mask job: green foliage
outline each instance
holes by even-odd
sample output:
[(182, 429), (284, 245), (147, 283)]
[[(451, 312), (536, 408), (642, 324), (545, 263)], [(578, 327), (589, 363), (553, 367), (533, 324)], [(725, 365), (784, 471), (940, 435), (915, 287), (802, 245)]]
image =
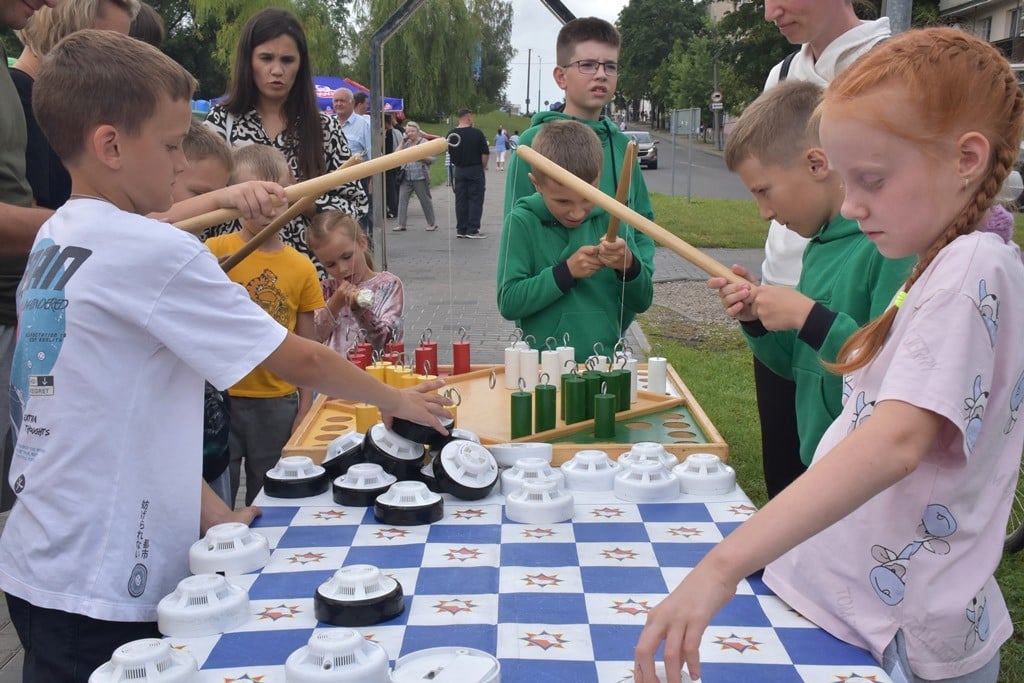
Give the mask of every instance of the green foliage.
[(623, 70), (618, 86), (624, 99), (632, 101), (650, 100), (655, 111), (660, 111), (665, 103), (664, 84), (656, 78), (657, 71), (672, 51), (677, 40), (685, 43), (701, 31), (704, 6), (694, 4), (693, 0), (632, 0), (620, 13), (616, 25), (622, 36), (620, 59)]
[(726, 110), (737, 114), (761, 92), (766, 78), (772, 67), (797, 48), (788, 43), (772, 23), (764, 20), (764, 0), (742, 3), (718, 23), (717, 28), (721, 50), (719, 65), (726, 63), (730, 81), (728, 85), (722, 88)]
[[(469, 0), (433, 0), (422, 5), (386, 43), (383, 51), (384, 85), (385, 92), (404, 98), (407, 114), (421, 121), (436, 121), (464, 105), (483, 110), (492, 108), (505, 98), (503, 92), (509, 71), (509, 62), (514, 54), (510, 34), (512, 8), (509, 0)], [(363, 30), (358, 35), (359, 52), (352, 71), (360, 78), (368, 78), (370, 38), (404, 2), (400, 0), (361, 0), (356, 7)], [(479, 83), (474, 79), (473, 66), (479, 56), (481, 76)]]

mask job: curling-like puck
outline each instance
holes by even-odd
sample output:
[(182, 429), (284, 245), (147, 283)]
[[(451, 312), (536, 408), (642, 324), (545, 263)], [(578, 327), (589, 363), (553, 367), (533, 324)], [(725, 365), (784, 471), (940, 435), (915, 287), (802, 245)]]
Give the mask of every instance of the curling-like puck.
[(314, 597), (314, 615), (321, 622), (337, 626), (353, 627), (374, 625), (398, 616), (405, 609), (402, 586), (394, 579), (383, 574), (378, 568), (371, 565), (352, 565), (337, 570), (332, 577), (318, 587)]
[(324, 459), (321, 464), (326, 471), (329, 480), (333, 480), (346, 473), (351, 465), (366, 461), (363, 451), (363, 444), (364, 436), (356, 432), (349, 432), (331, 441)]
[(380, 422), (371, 427), (364, 438), (363, 447), (363, 454), (367, 462), (379, 464), (384, 470), (400, 480), (416, 480), (426, 452), (424, 445), (401, 436), (393, 431), (388, 429)]
[(305, 456), (288, 456), (280, 459), (277, 465), (266, 473), (264, 479), (264, 491), (268, 496), (287, 499), (308, 497), (317, 495), (326, 491), (329, 485), (329, 480), (324, 468), (313, 463), (311, 459)]
[(401, 418), (395, 417), (392, 422), (391, 430), (400, 436), (413, 442), (426, 445), (433, 449), (439, 449), (449, 440), (451, 431), (454, 425), (454, 419), (448, 418), (441, 421), (443, 426), (447, 431), (446, 435), (439, 433), (431, 426), (424, 425)]
[(431, 491), (422, 481), (399, 481), (378, 497), (374, 504), (374, 516), (380, 523), (398, 526), (412, 526), (430, 524), (443, 518), (443, 500), (440, 495)]
[(487, 496), (491, 491), (498, 480), (499, 473), (497, 464), (492, 454), (483, 446), (472, 441), (456, 440), (447, 444), (435, 458), (433, 464), (433, 469), (438, 489), (463, 500), (478, 500)]
[(334, 501), (341, 505), (352, 507), (367, 507), (374, 504), (377, 497), (386, 491), (398, 480), (392, 475), (384, 471), (382, 467), (375, 463), (356, 463), (350, 467), (346, 473), (333, 481), (332, 490)]

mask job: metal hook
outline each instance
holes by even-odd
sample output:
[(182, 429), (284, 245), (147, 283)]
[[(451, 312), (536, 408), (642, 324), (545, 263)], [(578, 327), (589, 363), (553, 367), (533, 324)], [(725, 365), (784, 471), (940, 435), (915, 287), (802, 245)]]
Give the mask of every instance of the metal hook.
[(543, 385), (550, 385), (550, 376), (548, 372), (543, 372), (540, 376), (540, 380)]
[(430, 341), (431, 340), (432, 332), (431, 328), (426, 328), (421, 334), (420, 341), (421, 345)]
[(497, 381), (496, 371), (492, 369), (489, 376), (488, 381), (489, 389), (494, 389), (496, 385)]
[[(536, 336), (532, 335), (527, 335), (522, 339), (528, 344), (530, 348), (533, 348), (536, 343)], [(531, 341), (529, 341), (532, 340), (532, 344)]]
[(453, 405), (456, 407), (460, 406), (462, 399), (461, 394), (456, 387), (451, 387), (446, 389), (444, 393), (445, 397), (452, 401), (452, 394), (456, 395), (457, 401), (453, 399)]
[(600, 392), (599, 393), (603, 394), (607, 394), (607, 383), (605, 382), (601, 382), (600, 388)]
[(602, 342), (595, 342), (593, 346), (593, 351), (595, 356), (604, 356), (604, 348)]
[(551, 350), (555, 350), (555, 347), (551, 345), (553, 344), (557, 346), (557, 340), (554, 336), (549, 336), (545, 341), (545, 348), (550, 351)]
[(570, 346), (570, 334), (566, 331), (563, 335), (563, 345), (566, 346)]
[(613, 355), (617, 355), (622, 352), (627, 348), (627, 343), (625, 338), (620, 338), (616, 343), (613, 348)]
[(513, 341), (517, 342), (523, 340), (523, 330), (517, 326), (513, 331)]
[(458, 327), (458, 333), (460, 336), (460, 341), (465, 342), (468, 335), (468, 330), (463, 326)]
[(524, 377), (519, 377), (518, 380), (517, 385), (520, 392), (525, 392), (526, 385), (526, 381)]
[(585, 361), (585, 365), (588, 370), (592, 371), (596, 368), (597, 362), (596, 357), (590, 357)]
[(432, 365), (430, 360), (424, 360), (423, 365), (424, 371), (424, 375), (432, 375)]
[(374, 349), (371, 353), (371, 359), (374, 364), (380, 363), (382, 359), (383, 350), (378, 349)]

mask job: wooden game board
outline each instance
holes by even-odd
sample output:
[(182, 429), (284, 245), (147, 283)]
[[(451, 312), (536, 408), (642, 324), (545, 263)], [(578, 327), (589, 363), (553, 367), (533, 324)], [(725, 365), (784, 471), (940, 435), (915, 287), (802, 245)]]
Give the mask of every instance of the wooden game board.
[[(681, 459), (694, 452), (714, 453), (724, 460), (728, 459), (728, 447), (717, 430), (673, 368), (668, 366), (668, 391), (664, 396), (640, 389), (637, 402), (616, 416), (616, 438), (611, 442), (594, 440), (592, 419), (566, 426), (559, 416), (554, 429), (514, 440), (519, 442), (540, 441), (553, 443), (554, 464), (565, 462), (579, 450), (586, 448), (603, 450), (615, 459), (638, 441), (657, 441)], [(456, 425), (477, 434), (485, 445), (510, 442), (510, 391), (504, 388), (503, 366), (483, 366), (468, 373), (446, 377), (446, 387), (455, 388), (462, 397), (457, 412)], [(336, 438), (356, 429), (355, 405), (351, 402), (320, 396), (283, 450), (283, 455), (306, 455), (318, 463), (324, 458), (328, 445)], [(641, 386), (645, 386), (646, 366), (640, 367)]]

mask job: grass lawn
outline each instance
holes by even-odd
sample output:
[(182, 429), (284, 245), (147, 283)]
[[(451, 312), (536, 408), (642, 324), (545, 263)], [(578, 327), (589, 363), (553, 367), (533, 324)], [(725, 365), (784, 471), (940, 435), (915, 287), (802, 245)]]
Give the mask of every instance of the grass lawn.
[[(744, 490), (756, 504), (763, 505), (766, 499), (760, 457), (760, 438), (753, 384), (751, 356), (739, 331), (733, 328), (711, 324), (695, 324), (662, 310), (652, 310), (640, 317), (640, 323), (648, 339), (677, 369), (730, 447), (730, 461)], [(699, 247), (731, 247), (756, 248), (763, 245), (765, 225), (758, 217), (752, 201), (718, 200), (696, 200), (690, 205), (683, 199), (654, 194), (653, 201), (658, 224)], [(1024, 679), (1024, 558), (1023, 554), (1004, 556), (996, 574), (1014, 622), (1015, 634), (1002, 649), (1001, 683), (1018, 683)], [(1020, 245), (1024, 234), (1024, 217), (1016, 215), (1015, 241)], [(729, 226), (721, 229), (706, 226)]]

